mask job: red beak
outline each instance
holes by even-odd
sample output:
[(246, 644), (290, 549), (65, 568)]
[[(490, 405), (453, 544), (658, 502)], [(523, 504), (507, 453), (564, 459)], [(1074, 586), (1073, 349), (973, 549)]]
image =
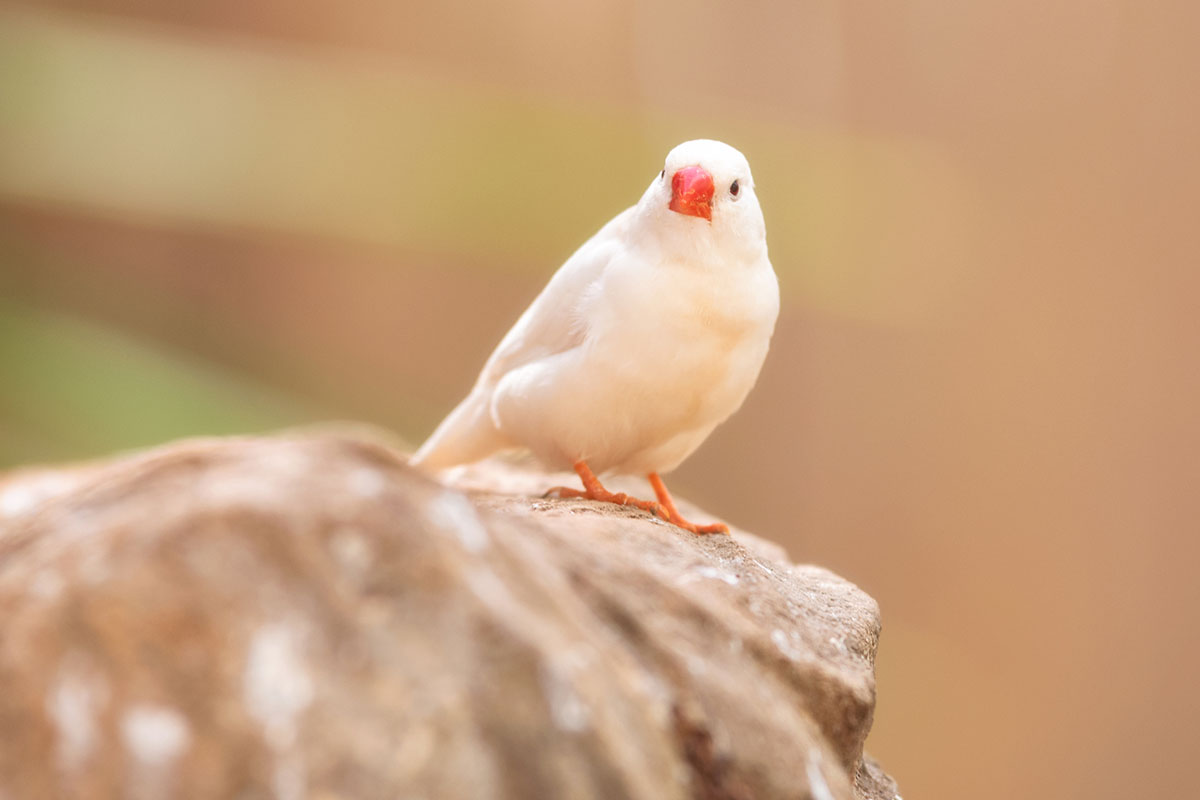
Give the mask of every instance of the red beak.
[(682, 214), (700, 217), (711, 222), (712, 208), (712, 200), (714, 193), (714, 183), (711, 175), (700, 166), (688, 166), (678, 170), (672, 177), (672, 197), (668, 207), (671, 210)]

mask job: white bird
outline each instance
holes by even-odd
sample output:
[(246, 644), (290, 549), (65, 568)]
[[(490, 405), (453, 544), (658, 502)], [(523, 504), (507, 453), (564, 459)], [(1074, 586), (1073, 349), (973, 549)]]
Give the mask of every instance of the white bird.
[[(635, 505), (696, 533), (729, 532), (724, 524), (698, 526), (682, 518), (660, 477), (686, 459), (716, 427), (738, 409), (756, 381), (766, 355), (779, 310), (778, 283), (767, 253), (764, 222), (747, 160), (737, 149), (715, 140), (694, 140), (676, 146), (637, 204), (616, 216), (565, 262), (491, 355), (472, 390), (414, 455), (413, 463), (433, 470), (476, 461), (499, 450), (524, 446), (549, 468), (574, 468), (585, 490), (557, 488), (558, 495)], [(658, 502), (640, 500), (606, 490), (595, 475), (611, 472), (647, 474)]]

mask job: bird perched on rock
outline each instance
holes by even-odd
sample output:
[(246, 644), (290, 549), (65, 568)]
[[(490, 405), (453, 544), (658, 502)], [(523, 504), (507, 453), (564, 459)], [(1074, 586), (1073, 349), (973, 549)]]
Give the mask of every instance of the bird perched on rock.
[[(683, 519), (659, 475), (675, 468), (741, 405), (757, 378), (766, 355), (779, 309), (778, 283), (767, 253), (764, 222), (747, 160), (737, 149), (716, 140), (694, 140), (676, 146), (637, 204), (616, 216), (568, 259), (500, 343), (484, 367), (473, 389), (416, 453), (412, 463), (431, 469), (470, 463), (502, 449), (525, 447), (549, 468), (573, 467), (585, 489), (554, 488), (558, 496), (586, 498), (640, 507), (694, 533), (729, 532), (725, 524), (697, 525)], [(647, 474), (657, 497), (657, 503), (607, 491), (596, 476), (607, 472)]]

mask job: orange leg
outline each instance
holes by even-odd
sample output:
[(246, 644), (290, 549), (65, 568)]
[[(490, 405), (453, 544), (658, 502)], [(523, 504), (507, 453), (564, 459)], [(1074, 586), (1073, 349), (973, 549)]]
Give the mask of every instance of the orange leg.
[(709, 525), (697, 525), (684, 519), (678, 510), (662, 478), (656, 473), (649, 473), (648, 478), (655, 492), (661, 508), (666, 512), (665, 519), (678, 526), (697, 534), (711, 534), (720, 533), (729, 534), (728, 526), (722, 523), (716, 523)]
[(613, 493), (606, 489), (582, 458), (573, 465), (585, 488), (583, 491), (566, 487), (554, 487), (546, 492), (546, 496), (555, 496), (563, 498), (581, 498), (640, 508), (665, 519), (667, 518), (666, 512), (658, 503), (637, 499), (622, 493)]

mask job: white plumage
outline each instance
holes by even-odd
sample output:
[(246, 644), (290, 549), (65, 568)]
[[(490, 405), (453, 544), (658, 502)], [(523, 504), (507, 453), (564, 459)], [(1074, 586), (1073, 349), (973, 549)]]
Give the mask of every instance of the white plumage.
[(549, 468), (568, 468), (583, 460), (596, 472), (657, 473), (673, 470), (740, 406), (754, 384), (768, 350), (779, 307), (778, 284), (767, 254), (764, 223), (747, 161), (738, 150), (715, 140), (694, 140), (674, 148), (638, 203), (610, 221), (565, 262), (491, 355), (469, 396), (446, 418), (412, 460), (430, 469), (476, 461), (498, 450), (524, 446)]

